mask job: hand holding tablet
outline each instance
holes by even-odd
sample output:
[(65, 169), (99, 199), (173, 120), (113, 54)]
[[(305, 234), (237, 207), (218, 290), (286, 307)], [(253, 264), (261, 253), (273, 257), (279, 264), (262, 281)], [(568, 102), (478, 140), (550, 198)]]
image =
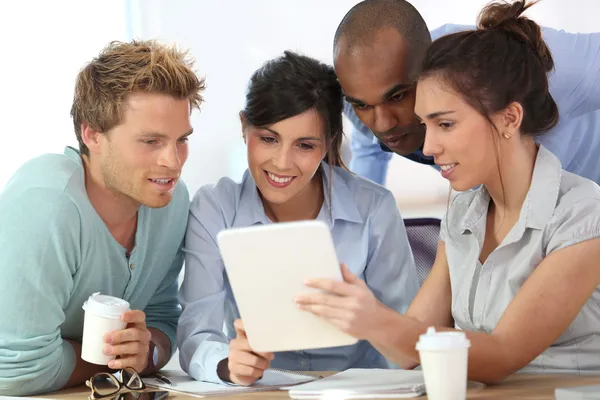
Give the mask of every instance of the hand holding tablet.
[[(326, 321), (310, 313), (299, 310), (295, 303), (296, 296), (316, 291), (304, 285), (307, 280), (320, 278), (341, 281), (342, 277), (333, 241), (327, 225), (320, 221), (312, 220), (231, 229), (220, 232), (216, 237), (231, 286), (250, 345), (255, 352), (272, 352), (324, 348), (356, 344), (357, 340)], [(286, 333), (281, 336), (281, 330), (275, 327), (286, 327)]]

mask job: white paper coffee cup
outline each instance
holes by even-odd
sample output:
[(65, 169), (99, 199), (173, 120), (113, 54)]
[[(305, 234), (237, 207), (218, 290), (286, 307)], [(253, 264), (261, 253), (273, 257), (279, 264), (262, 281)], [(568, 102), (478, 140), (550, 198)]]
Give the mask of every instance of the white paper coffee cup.
[(130, 306), (128, 302), (119, 298), (98, 293), (93, 293), (83, 305), (85, 312), (81, 355), (82, 359), (90, 363), (101, 365), (107, 365), (109, 361), (115, 358), (115, 356), (108, 356), (104, 354), (103, 350), (106, 344), (104, 340), (104, 335), (113, 331), (125, 329), (126, 323), (121, 320), (122, 313), (130, 310)]
[(434, 327), (429, 327), (426, 334), (421, 335), (416, 346), (419, 353), (428, 399), (433, 400), (464, 400), (466, 397), (468, 354), (470, 343), (464, 332), (436, 332)]

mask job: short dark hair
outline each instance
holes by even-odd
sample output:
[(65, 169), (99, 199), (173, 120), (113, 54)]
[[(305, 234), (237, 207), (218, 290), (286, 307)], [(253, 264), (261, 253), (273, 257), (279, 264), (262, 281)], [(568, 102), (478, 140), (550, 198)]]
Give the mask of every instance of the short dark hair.
[(479, 16), (477, 29), (455, 33), (438, 39), (432, 43), (426, 55), (422, 68), (421, 79), (433, 75), (440, 77), (447, 85), (458, 93), (473, 107), (492, 124), (491, 115), (504, 109), (513, 102), (519, 102), (523, 109), (523, 118), (520, 130), (522, 134), (536, 135), (549, 131), (557, 124), (559, 117), (557, 105), (549, 91), (548, 74), (554, 67), (552, 55), (542, 37), (540, 26), (533, 21), (521, 15), (527, 8), (536, 3), (520, 0), (513, 3), (493, 2), (483, 9)]
[(248, 123), (253, 126), (260, 127), (265, 127), (315, 108), (323, 122), (327, 149), (325, 160), (331, 167), (338, 166), (345, 167), (341, 155), (341, 147), (343, 139), (343, 123), (342, 116), (343, 104), (341, 87), (332, 67), (312, 58), (289, 51), (285, 51), (283, 56), (268, 61), (252, 75), (247, 91), (245, 108), (242, 113)]
[(430, 33), (424, 19), (412, 4), (405, 0), (364, 0), (352, 7), (341, 21), (334, 35), (334, 52), (338, 49), (339, 41), (343, 36), (346, 45), (349, 49), (362, 46), (368, 46), (376, 33), (385, 28), (393, 28), (405, 39), (411, 51), (411, 62), (418, 67), (431, 41)]

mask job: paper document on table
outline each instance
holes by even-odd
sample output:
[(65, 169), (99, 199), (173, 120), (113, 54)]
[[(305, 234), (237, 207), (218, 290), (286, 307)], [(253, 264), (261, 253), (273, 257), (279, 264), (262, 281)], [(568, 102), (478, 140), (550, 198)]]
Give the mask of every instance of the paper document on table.
[(584, 386), (565, 388), (555, 388), (555, 400), (596, 400), (600, 399), (600, 385), (591, 385), (589, 386)]
[(425, 386), (422, 371), (387, 369), (350, 369), (320, 380), (288, 388), (290, 397), (294, 399), (317, 399), (329, 397), (333, 398), (354, 399), (381, 398), (403, 398), (418, 397), (425, 393)]
[(248, 387), (244, 386), (221, 384), (197, 381), (190, 377), (182, 371), (161, 371), (161, 373), (171, 381), (171, 385), (154, 378), (145, 378), (143, 379), (147, 386), (175, 392), (182, 393), (195, 397), (219, 396), (242, 393), (272, 390), (277, 390), (281, 388), (308, 382), (318, 379), (318, 377), (295, 373), (289, 371), (270, 369), (265, 371), (264, 376), (253, 385)]

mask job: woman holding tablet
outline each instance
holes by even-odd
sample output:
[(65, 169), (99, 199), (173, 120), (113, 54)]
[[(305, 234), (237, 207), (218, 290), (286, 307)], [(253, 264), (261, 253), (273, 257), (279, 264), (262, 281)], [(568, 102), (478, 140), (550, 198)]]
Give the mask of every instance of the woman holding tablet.
[[(408, 311), (403, 315), (381, 304), (366, 286), (349, 271), (344, 271), (346, 283), (334, 284), (329, 294), (304, 296), (298, 299), (301, 308), (326, 318), (357, 338), (368, 340), (403, 368), (412, 368), (420, 363), (415, 344), (430, 325), (442, 330), (463, 329), (471, 343), (468, 359), (468, 378), (493, 384), (518, 371), (582, 373), (600, 370), (600, 189), (596, 183), (563, 170), (557, 157), (535, 142), (535, 137), (552, 128), (558, 122), (558, 109), (548, 90), (547, 73), (553, 69), (553, 60), (536, 23), (519, 15), (529, 7), (525, 0), (512, 3), (492, 3), (482, 12), (477, 30), (457, 33), (438, 39), (429, 49), (417, 87), (416, 113), (427, 126), (424, 153), (432, 155), (455, 190), (462, 191), (481, 185), (478, 189), (461, 193), (452, 202), (443, 221), (436, 261), (431, 272)], [(324, 282), (312, 282), (311, 287), (325, 288)]]
[[(393, 196), (387, 189), (350, 173), (344, 166), (340, 152), (342, 141), (342, 92), (332, 68), (313, 59), (286, 51), (283, 56), (269, 61), (252, 75), (247, 92), (245, 109), (240, 113), (243, 139), (247, 145), (248, 169), (239, 183), (223, 177), (217, 184), (203, 187), (195, 195), (191, 207), (185, 246), (185, 276), (180, 295), (183, 309), (178, 328), (181, 367), (195, 379), (216, 382), (230, 382), (248, 385), (260, 378), (267, 367), (295, 370), (343, 370), (351, 367), (372, 368), (386, 368), (388, 364), (383, 356), (367, 341), (360, 341), (355, 345), (300, 352), (283, 352), (276, 354), (255, 354), (249, 347), (240, 321), (234, 322), (239, 316), (216, 241), (216, 234), (225, 229), (272, 223), (315, 219), (324, 221), (330, 228), (338, 256), (370, 288), (381, 303), (399, 312), (405, 312), (418, 288), (414, 262), (404, 226)], [(265, 328), (286, 334), (286, 326), (271, 326)], [(269, 243), (264, 243), (264, 251), (269, 252)]]

